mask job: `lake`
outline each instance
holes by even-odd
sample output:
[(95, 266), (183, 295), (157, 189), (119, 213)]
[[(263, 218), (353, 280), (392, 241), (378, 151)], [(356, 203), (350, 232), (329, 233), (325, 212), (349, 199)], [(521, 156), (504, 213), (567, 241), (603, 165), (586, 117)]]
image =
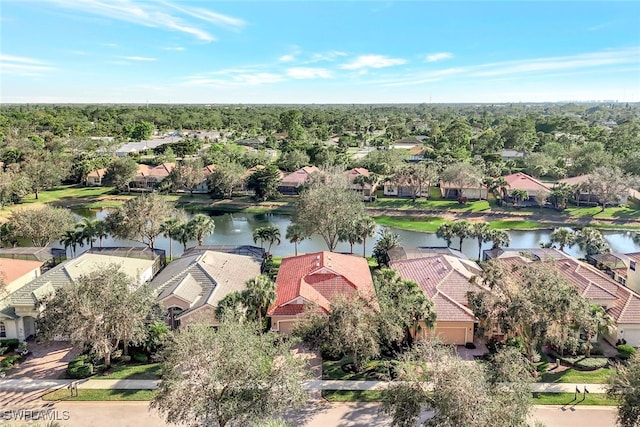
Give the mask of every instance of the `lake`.
[[(290, 222), (289, 215), (273, 214), (262, 214), (236, 213), (228, 214), (211, 215), (215, 223), (214, 233), (205, 239), (205, 244), (218, 245), (254, 245), (252, 234), (256, 228), (269, 225), (276, 226), (280, 231), (282, 241), (280, 245), (274, 245), (270, 251), (277, 256), (294, 255), (294, 245), (285, 240), (286, 229)], [(548, 242), (550, 230), (514, 230), (509, 232), (511, 240), (510, 248), (530, 248), (539, 247), (540, 242)], [(432, 233), (425, 233), (394, 229), (392, 230), (399, 235), (401, 244), (405, 246), (445, 246), (446, 242)], [(612, 251), (625, 253), (640, 251), (640, 246), (633, 242), (631, 232), (621, 231), (602, 231), (605, 237), (611, 246)], [(299, 253), (311, 252), (328, 249), (321, 236), (314, 236), (299, 243), (298, 248)], [(476, 259), (478, 252), (477, 240), (472, 239), (465, 239), (462, 250), (470, 259)], [(103, 241), (103, 246), (143, 246), (139, 243), (114, 239), (109, 237)], [(103, 219), (107, 215), (108, 211), (75, 210), (78, 216)], [(169, 252), (169, 240), (163, 237), (159, 237), (156, 242), (156, 247)], [(182, 245), (177, 242), (171, 242), (174, 257), (182, 253)], [(370, 256), (377, 237), (367, 239), (366, 252)], [(569, 254), (576, 257), (585, 256), (576, 246), (565, 251)], [(335, 251), (349, 252), (349, 243), (340, 243)], [(363, 249), (361, 244), (354, 246), (354, 253), (362, 254)], [(458, 239), (453, 239), (452, 247), (458, 249)], [(491, 243), (485, 243), (483, 249), (490, 249)], [(87, 246), (79, 248), (79, 252), (87, 250)], [(195, 240), (187, 246), (196, 245)], [(57, 241), (54, 246), (61, 247)]]

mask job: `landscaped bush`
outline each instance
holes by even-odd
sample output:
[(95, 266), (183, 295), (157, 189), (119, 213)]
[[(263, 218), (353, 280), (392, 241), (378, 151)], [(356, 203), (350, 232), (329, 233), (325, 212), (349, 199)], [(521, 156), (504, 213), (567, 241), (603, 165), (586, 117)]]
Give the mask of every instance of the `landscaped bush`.
[(19, 362), (20, 358), (20, 356), (16, 355), (11, 355), (6, 357), (1, 361), (0, 362), (0, 366), (4, 368), (8, 368)]
[(602, 346), (598, 343), (593, 343), (592, 346), (591, 351), (591, 355), (603, 355), (604, 353)]
[(617, 346), (618, 353), (618, 357), (621, 359), (626, 360), (633, 356), (637, 351), (635, 348), (629, 345), (625, 344), (622, 344)]
[(579, 369), (586, 370), (594, 370), (606, 367), (609, 361), (606, 357), (586, 357), (574, 363), (574, 366)]
[(138, 352), (134, 352), (132, 358), (133, 356), (133, 360), (140, 363), (147, 363), (149, 358), (148, 357), (145, 353)]
[(93, 373), (93, 365), (90, 360), (90, 356), (85, 354), (77, 357), (70, 361), (67, 368), (66, 373), (69, 378), (76, 379), (80, 379), (90, 377)]
[(472, 342), (468, 342), (465, 344), (465, 348), (470, 349), (476, 349), (476, 345)]
[(18, 348), (19, 344), (19, 340), (17, 339), (12, 338), (8, 339), (0, 339), (0, 347), (8, 347), (8, 351), (12, 351)]

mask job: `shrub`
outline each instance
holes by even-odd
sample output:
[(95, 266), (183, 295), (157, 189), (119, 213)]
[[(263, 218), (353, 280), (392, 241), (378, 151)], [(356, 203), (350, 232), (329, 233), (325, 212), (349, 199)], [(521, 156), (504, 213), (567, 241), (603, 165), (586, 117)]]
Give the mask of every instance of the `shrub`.
[(635, 354), (636, 354), (637, 350), (633, 347), (629, 345), (625, 344), (617, 345), (618, 355), (619, 358), (624, 360), (628, 359)]
[(476, 349), (476, 345), (472, 342), (468, 342), (465, 344), (465, 348), (470, 349)]
[(8, 368), (12, 366), (17, 363), (20, 359), (21, 358), (17, 355), (11, 355), (6, 357), (1, 361), (0, 362), (0, 366), (4, 368)]
[(606, 357), (585, 357), (575, 362), (574, 365), (576, 368), (584, 370), (594, 370), (606, 367), (609, 361)]
[(18, 348), (19, 344), (20, 343), (18, 339), (12, 338), (8, 338), (10, 339), (0, 339), (0, 347), (8, 347), (8, 351), (12, 351)]
[(6, 347), (0, 346), (0, 356), (5, 354), (8, 350), (8, 347)]
[(139, 352), (134, 352), (132, 356), (134, 361), (141, 363), (147, 363), (148, 361), (148, 357), (146, 354)]
[(68, 367), (66, 372), (68, 377), (74, 379), (81, 379), (89, 377), (93, 374), (93, 365), (89, 364), (80, 364), (72, 367)]

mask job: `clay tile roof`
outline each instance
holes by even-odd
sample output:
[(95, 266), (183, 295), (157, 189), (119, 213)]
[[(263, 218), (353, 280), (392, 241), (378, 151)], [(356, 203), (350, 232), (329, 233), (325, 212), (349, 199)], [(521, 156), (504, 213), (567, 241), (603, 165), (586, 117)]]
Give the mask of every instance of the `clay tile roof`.
[(88, 179), (89, 177), (94, 178), (103, 178), (106, 172), (106, 168), (102, 168), (95, 170), (88, 173), (87, 175)]
[(216, 169), (216, 165), (214, 164), (209, 164), (211, 165), (204, 166), (203, 171), (205, 175), (206, 176), (210, 175)]
[(532, 177), (523, 173), (519, 172), (517, 173), (511, 174), (503, 177), (509, 186), (510, 190), (520, 189), (528, 191), (541, 191), (550, 192), (550, 189), (539, 181)]
[(282, 180), (281, 185), (290, 186), (297, 186), (305, 183), (311, 174), (319, 171), (318, 167), (313, 166), (309, 167), (304, 167), (300, 169), (285, 176)]
[[(475, 321), (474, 317), (470, 310), (466, 307), (468, 303), (467, 292), (483, 290), (480, 286), (471, 283), (470, 279), (481, 269), (474, 263), (447, 255), (441, 254), (424, 258), (400, 260), (390, 262), (390, 267), (398, 272), (403, 279), (416, 282), (422, 290), (434, 303), (438, 321)], [(468, 269), (475, 265), (476, 268)]]
[(277, 299), (267, 312), (271, 315), (288, 315), (301, 313), (304, 302), (314, 302), (328, 312), (331, 300), (338, 295), (351, 295), (357, 292), (365, 298), (375, 297), (375, 293), (372, 279), (366, 259), (358, 256), (334, 253), (323, 251), (283, 259), (276, 280), (276, 287)]
[(39, 261), (4, 258), (0, 258), (0, 278), (5, 285), (7, 285), (19, 278), (34, 270), (38, 269), (45, 263)]

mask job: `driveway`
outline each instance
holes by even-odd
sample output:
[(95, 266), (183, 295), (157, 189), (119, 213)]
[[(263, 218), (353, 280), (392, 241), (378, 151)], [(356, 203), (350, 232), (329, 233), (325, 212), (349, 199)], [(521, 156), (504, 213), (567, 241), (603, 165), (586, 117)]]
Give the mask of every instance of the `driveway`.
[(79, 352), (73, 349), (68, 342), (51, 341), (42, 343), (29, 342), (29, 349), (32, 353), (24, 362), (13, 368), (7, 371), (7, 378), (53, 379), (58, 379), (64, 372), (68, 364)]

